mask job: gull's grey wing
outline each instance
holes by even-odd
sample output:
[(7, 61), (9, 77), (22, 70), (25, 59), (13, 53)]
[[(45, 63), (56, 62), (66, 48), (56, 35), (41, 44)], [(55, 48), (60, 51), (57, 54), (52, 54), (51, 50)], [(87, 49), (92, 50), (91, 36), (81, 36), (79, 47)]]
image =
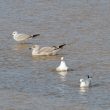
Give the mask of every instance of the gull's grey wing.
[(61, 49), (57, 49), (54, 47), (44, 47), (40, 49), (39, 54), (46, 55), (54, 55)]
[(24, 34), (18, 34), (17, 36), (17, 40), (18, 40), (20, 41), (25, 40), (31, 37), (30, 35)]
[(54, 51), (54, 47), (42, 47), (39, 52), (50, 52)]

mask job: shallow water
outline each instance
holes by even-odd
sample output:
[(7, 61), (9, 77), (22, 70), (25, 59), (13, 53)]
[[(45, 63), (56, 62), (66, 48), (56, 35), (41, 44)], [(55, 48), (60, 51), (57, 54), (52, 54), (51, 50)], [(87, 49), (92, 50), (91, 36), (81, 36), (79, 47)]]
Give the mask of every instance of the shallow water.
[[(110, 1), (108, 0), (49, 0), (1, 0), (0, 3), (0, 68), (0, 109), (3, 110), (74, 110), (109, 110), (110, 108), (110, 44)], [(59, 45), (63, 43), (71, 44), (65, 47), (59, 54), (55, 56), (41, 57), (32, 57), (31, 52), (28, 48), (35, 44), (44, 45), (42, 46), (50, 45)], [(38, 38), (29, 40), (24, 44), (22, 44), (15, 42), (10, 34), (15, 30), (26, 33), (31, 34), (39, 33), (41, 34)], [(93, 76), (93, 87), (85, 90), (79, 88), (79, 79), (84, 77), (88, 74)], [(59, 64), (61, 56), (64, 56), (66, 62), (69, 67), (75, 71), (72, 71), (60, 73), (53, 71)]]

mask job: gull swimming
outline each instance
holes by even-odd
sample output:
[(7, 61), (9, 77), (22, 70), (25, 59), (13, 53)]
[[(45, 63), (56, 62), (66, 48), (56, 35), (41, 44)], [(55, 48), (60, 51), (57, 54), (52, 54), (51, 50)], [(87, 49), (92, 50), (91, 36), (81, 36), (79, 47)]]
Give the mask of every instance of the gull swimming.
[(92, 76), (91, 78), (88, 74), (87, 77), (87, 79), (80, 79), (80, 87), (83, 88), (90, 87), (91, 85)]
[(18, 42), (27, 40), (27, 39), (36, 37), (40, 35), (41, 34), (30, 35), (22, 33), (17, 33), (19, 32), (15, 31), (12, 33), (12, 35), (15, 41), (19, 41)]
[(64, 57), (61, 57), (61, 61), (60, 64), (56, 69), (56, 71), (68, 71), (68, 69), (69, 69), (64, 60)]
[(35, 45), (30, 48), (31, 50), (32, 48), (32, 55), (39, 55), (37, 56), (44, 55), (48, 55), (46, 56), (51, 55), (56, 55), (58, 51), (59, 52), (62, 48), (63, 50), (63, 47), (67, 44), (61, 44), (63, 45), (49, 47), (40, 47), (39, 45)]

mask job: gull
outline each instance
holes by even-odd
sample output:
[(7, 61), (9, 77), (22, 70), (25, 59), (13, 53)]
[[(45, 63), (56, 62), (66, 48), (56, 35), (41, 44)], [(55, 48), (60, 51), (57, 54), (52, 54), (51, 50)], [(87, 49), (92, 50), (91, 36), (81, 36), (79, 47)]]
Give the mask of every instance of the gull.
[(67, 44), (61, 44), (63, 45), (49, 47), (40, 47), (39, 45), (35, 45), (28, 49), (32, 49), (32, 55), (36, 56), (35, 55), (41, 56), (39, 55), (48, 55), (46, 56), (51, 55), (56, 55), (58, 51), (59, 52), (62, 48), (63, 50), (63, 47)]
[(80, 87), (83, 88), (90, 87), (91, 85), (92, 76), (91, 78), (88, 74), (87, 77), (87, 79), (80, 79)]
[(12, 35), (15, 41), (19, 41), (18, 42), (27, 40), (27, 39), (36, 37), (40, 35), (41, 34), (30, 35), (22, 33), (17, 33), (19, 32), (15, 31), (12, 33)]
[(64, 57), (61, 57), (61, 61), (60, 64), (56, 69), (56, 71), (68, 71), (69, 69), (66, 64), (64, 60)]

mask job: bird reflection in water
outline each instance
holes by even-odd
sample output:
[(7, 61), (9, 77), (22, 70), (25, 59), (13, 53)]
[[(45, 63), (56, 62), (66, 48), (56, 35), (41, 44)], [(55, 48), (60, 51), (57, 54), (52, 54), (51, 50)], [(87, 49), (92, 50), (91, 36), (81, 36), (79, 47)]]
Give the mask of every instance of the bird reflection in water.
[[(38, 60), (56, 60), (60, 57), (58, 56), (54, 55), (56, 56), (32, 56), (32, 59), (37, 61)], [(51, 71), (56, 71), (54, 69)]]
[(80, 88), (79, 93), (80, 91), (81, 96), (82, 95), (88, 92), (90, 88)]
[(66, 80), (66, 75), (69, 73), (66, 71), (59, 71), (61, 72), (57, 72), (60, 76), (61, 80), (64, 81)]
[(17, 51), (22, 50), (23, 50), (30, 47), (30, 45), (33, 45), (30, 43), (18, 43), (20, 44), (16, 44), (13, 48), (13, 50), (19, 50)]

